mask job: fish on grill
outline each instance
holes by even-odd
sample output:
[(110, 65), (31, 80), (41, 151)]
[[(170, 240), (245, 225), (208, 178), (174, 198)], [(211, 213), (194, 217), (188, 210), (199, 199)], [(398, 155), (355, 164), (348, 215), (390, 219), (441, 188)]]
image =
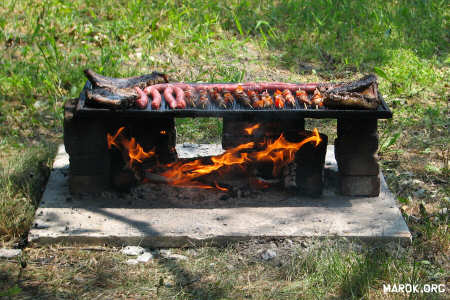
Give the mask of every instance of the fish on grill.
[(355, 108), (376, 109), (378, 107), (379, 103), (378, 99), (360, 93), (352, 92), (341, 92), (340, 94), (334, 93), (328, 94), (326, 98), (324, 99), (323, 104), (328, 107), (340, 108), (344, 107)]
[(145, 109), (147, 106), (145, 102), (145, 96), (140, 92), (148, 86), (166, 82), (168, 82), (167, 75), (159, 72), (154, 72), (145, 75), (126, 78), (114, 78), (100, 75), (89, 69), (83, 71), (92, 85), (92, 89), (87, 92), (86, 95), (89, 103), (112, 108), (128, 108), (135, 107)]
[(377, 108), (381, 102), (378, 95), (378, 88), (377, 79), (375, 75), (370, 74), (365, 76), (359, 80), (347, 83), (340, 83), (326, 89), (321, 89), (325, 90), (324, 95), (323, 105), (327, 107), (336, 108), (349, 108), (372, 109), (377, 109)]

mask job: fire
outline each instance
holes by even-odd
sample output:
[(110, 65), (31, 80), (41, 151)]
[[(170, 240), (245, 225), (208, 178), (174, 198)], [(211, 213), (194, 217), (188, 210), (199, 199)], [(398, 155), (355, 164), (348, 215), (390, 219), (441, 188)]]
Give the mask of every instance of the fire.
[(276, 140), (272, 142), (264, 142), (265, 147), (263, 150), (252, 152), (245, 152), (245, 150), (253, 150), (255, 143), (253, 142), (246, 143), (230, 149), (220, 155), (211, 157), (211, 164), (205, 163), (199, 159), (189, 162), (177, 162), (167, 165), (167, 170), (161, 174), (168, 179), (169, 184), (186, 187), (215, 188), (222, 190), (227, 190), (224, 188), (220, 188), (215, 182), (215, 186), (209, 185), (196, 181), (199, 177), (216, 172), (224, 172), (232, 166), (238, 166), (242, 168), (253, 162), (273, 162), (273, 176), (278, 175), (281, 169), (295, 159), (295, 152), (299, 150), (305, 143), (314, 142), (317, 147), (322, 140), (316, 127), (311, 136), (299, 142), (290, 142), (285, 139), (283, 134)]
[(244, 129), (244, 130), (248, 135), (252, 135), (254, 131), (260, 127), (260, 124), (258, 123), (250, 127)]
[[(232, 167), (238, 167), (244, 169), (252, 163), (259, 162), (271, 162), (273, 166), (272, 174), (276, 177), (284, 167), (295, 159), (295, 153), (304, 145), (308, 143), (313, 143), (317, 147), (322, 140), (317, 129), (314, 128), (312, 135), (298, 142), (291, 142), (285, 139), (283, 133), (274, 141), (266, 141), (257, 146), (254, 142), (245, 143), (233, 148), (229, 149), (220, 155), (210, 157), (210, 162), (205, 162), (199, 159), (187, 162), (181, 161), (168, 164), (162, 167), (166, 170), (159, 175), (167, 178), (167, 184), (184, 187), (192, 187), (210, 189), (216, 189), (227, 192), (227, 188), (219, 186), (216, 180), (210, 184), (204, 183), (199, 180), (200, 177), (216, 172), (219, 174), (227, 171)], [(147, 152), (136, 142), (135, 138), (128, 139), (124, 136), (123, 132), (125, 128), (121, 127), (114, 135), (107, 133), (107, 140), (109, 150), (114, 146), (121, 151), (129, 162), (130, 169), (135, 162), (140, 163), (156, 154), (153, 149)], [(244, 130), (250, 134), (261, 125), (257, 124)], [(262, 182), (258, 182), (259, 186), (268, 187), (268, 185)]]
[[(251, 142), (250, 143), (242, 144), (234, 148), (228, 150), (224, 153), (220, 155), (211, 157), (212, 164), (206, 164), (198, 159), (191, 162), (183, 162), (181, 161), (166, 165), (169, 169), (161, 174), (161, 175), (169, 179), (170, 184), (187, 187), (200, 187), (205, 188), (205, 184), (200, 183), (195, 181), (196, 178), (209, 174), (222, 168), (229, 167), (236, 165), (241, 166), (248, 162), (249, 162), (248, 153), (239, 153), (244, 150), (253, 148), (254, 144), (255, 143)], [(206, 185), (206, 188), (215, 188), (211, 186)], [(216, 188), (221, 189), (216, 183)]]
[(168, 133), (164, 130), (161, 130), (160, 133), (161, 135), (165, 135)]
[(147, 152), (143, 150), (142, 146), (137, 143), (133, 136), (129, 141), (123, 134), (125, 127), (120, 127), (116, 133), (113, 136), (107, 133), (107, 139), (108, 149), (111, 149), (113, 146), (120, 150), (128, 155), (129, 167), (131, 168), (134, 162), (142, 163), (144, 159), (147, 159), (153, 156), (155, 153), (153, 149)]
[(277, 140), (272, 143), (269, 142), (264, 150), (257, 152), (255, 156), (257, 161), (269, 161), (273, 162), (273, 175), (277, 176), (282, 168), (294, 160), (295, 156), (295, 152), (299, 150), (304, 144), (311, 142), (315, 142), (315, 146), (318, 146), (322, 139), (321, 139), (317, 128), (314, 128), (313, 135), (297, 143), (290, 142), (286, 140), (282, 133)]

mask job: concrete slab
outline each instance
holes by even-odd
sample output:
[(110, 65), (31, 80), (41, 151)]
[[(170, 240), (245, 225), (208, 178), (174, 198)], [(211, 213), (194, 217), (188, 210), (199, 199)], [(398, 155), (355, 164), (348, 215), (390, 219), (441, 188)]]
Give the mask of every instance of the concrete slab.
[[(54, 167), (36, 215), (34, 224), (29, 235), (30, 242), (37, 244), (61, 243), (70, 244), (106, 244), (119, 246), (128, 245), (139, 245), (150, 248), (167, 247), (179, 247), (206, 244), (212, 245), (254, 238), (285, 238), (322, 237), (326, 238), (343, 237), (359, 239), (370, 242), (383, 242), (398, 241), (404, 244), (410, 243), (411, 235), (396, 204), (395, 198), (389, 190), (381, 173), (381, 192), (379, 197), (346, 197), (336, 194), (334, 182), (337, 168), (332, 145), (327, 148), (326, 167), (327, 179), (323, 197), (313, 198), (294, 194), (288, 191), (261, 191), (246, 197), (228, 198), (216, 191), (178, 188), (158, 185), (142, 185), (126, 195), (110, 192), (95, 195), (89, 194), (71, 195), (68, 190), (68, 156), (61, 144), (54, 163)], [(191, 157), (196, 153), (203, 155), (222, 153), (220, 145), (198, 147), (190, 144), (176, 146), (180, 156)]]

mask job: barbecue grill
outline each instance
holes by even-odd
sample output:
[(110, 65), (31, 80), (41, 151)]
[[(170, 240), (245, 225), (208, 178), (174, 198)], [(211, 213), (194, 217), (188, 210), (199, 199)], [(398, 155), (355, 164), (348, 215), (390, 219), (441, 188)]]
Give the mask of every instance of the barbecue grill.
[[(121, 127), (127, 127), (133, 138), (147, 151), (154, 148), (161, 162), (167, 163), (176, 161), (176, 132), (174, 118), (214, 117), (223, 119), (222, 145), (225, 150), (249, 141), (257, 143), (264, 139), (269, 139), (284, 135), (305, 136), (304, 118), (337, 118), (337, 138), (334, 142), (336, 159), (338, 163), (340, 192), (345, 195), (358, 196), (378, 196), (380, 189), (379, 166), (377, 157), (378, 145), (377, 120), (392, 118), (392, 113), (382, 97), (378, 92), (376, 83), (371, 85), (375, 90), (379, 103), (377, 109), (358, 109), (342, 107), (334, 108), (323, 106), (305, 106), (297, 100), (294, 107), (251, 109), (236, 101), (230, 107), (224, 108), (217, 106), (208, 94), (208, 105), (204, 108), (191, 107), (170, 109), (163, 94), (160, 108), (156, 110), (149, 105), (142, 109), (138, 109), (131, 106), (124, 108), (106, 108), (88, 99), (87, 92), (94, 89), (91, 81), (87, 81), (78, 99), (68, 100), (65, 104), (64, 140), (66, 149), (70, 156), (70, 173), (69, 184), (72, 192), (101, 191), (118, 182), (123, 182), (123, 177), (113, 175), (119, 173), (123, 174), (123, 164), (117, 163), (123, 156), (111, 153), (106, 144), (106, 135), (115, 133)], [(306, 185), (305, 190), (313, 191), (316, 196), (320, 195), (322, 188), (323, 166), (326, 149), (327, 137), (321, 134), (323, 142), (319, 150), (303, 149), (296, 154), (296, 162), (302, 164), (296, 174), (302, 176), (301, 184)], [(261, 123), (259, 136), (241, 134), (243, 130)], [(268, 88), (267, 92), (273, 97), (276, 90)], [(310, 86), (327, 86), (327, 84), (310, 84)], [(202, 83), (203, 88), (214, 84)], [(337, 84), (333, 87), (338, 89), (343, 85)], [(191, 86), (195, 88), (198, 84), (192, 82)], [(123, 84), (127, 80), (115, 81)]]
[[(225, 109), (217, 106), (208, 94), (209, 102), (206, 108), (198, 108), (170, 109), (162, 94), (161, 107), (157, 110), (153, 109), (149, 104), (146, 109), (129, 108), (121, 110), (114, 110), (106, 108), (97, 108), (87, 105), (87, 101), (86, 92), (93, 87), (89, 80), (87, 81), (80, 95), (78, 104), (76, 109), (77, 113), (84, 116), (113, 115), (118, 117), (123, 116), (164, 117), (236, 117), (240, 119), (253, 118), (253, 117), (262, 119), (271, 118), (282, 118), (286, 117), (303, 118), (363, 118), (386, 119), (392, 118), (392, 113), (380, 94), (378, 93), (380, 104), (375, 110), (357, 109), (342, 109), (322, 107), (314, 108), (306, 108), (298, 102), (292, 107), (287, 106), (282, 109), (269, 108), (259, 109), (253, 109), (245, 107), (236, 100), (231, 107)], [(269, 93), (273, 98), (274, 90), (268, 90)], [(190, 84), (195, 87), (195, 83)]]

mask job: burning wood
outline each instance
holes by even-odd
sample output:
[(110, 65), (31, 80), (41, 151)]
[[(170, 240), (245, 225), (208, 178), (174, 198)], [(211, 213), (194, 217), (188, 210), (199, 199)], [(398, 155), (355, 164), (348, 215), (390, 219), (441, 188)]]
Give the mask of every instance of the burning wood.
[[(254, 163), (265, 162), (273, 164), (272, 173), (274, 177), (278, 176), (283, 168), (295, 160), (295, 154), (301, 147), (307, 143), (311, 143), (315, 146), (319, 145), (322, 140), (316, 128), (310, 136), (298, 142), (294, 142), (288, 141), (282, 133), (278, 139), (260, 144), (253, 142), (244, 143), (228, 150), (223, 154), (207, 158), (191, 160), (183, 160), (164, 165), (157, 164), (156, 167), (145, 170), (145, 181), (160, 183), (183, 187), (192, 187), (210, 189), (216, 189), (225, 191), (228, 189), (217, 183), (217, 176), (228, 172), (234, 167), (245, 170)], [(109, 150), (114, 147), (120, 150), (123, 154), (124, 159), (128, 162), (128, 167), (132, 170), (133, 164), (140, 163), (156, 154), (153, 150), (145, 152), (141, 146), (136, 142), (134, 138), (128, 139), (124, 136), (124, 132), (125, 128), (121, 126), (115, 134), (107, 134), (107, 141)], [(257, 124), (245, 130), (250, 134), (260, 126)], [(268, 183), (263, 181), (264, 185)]]

